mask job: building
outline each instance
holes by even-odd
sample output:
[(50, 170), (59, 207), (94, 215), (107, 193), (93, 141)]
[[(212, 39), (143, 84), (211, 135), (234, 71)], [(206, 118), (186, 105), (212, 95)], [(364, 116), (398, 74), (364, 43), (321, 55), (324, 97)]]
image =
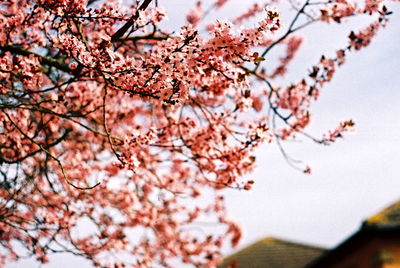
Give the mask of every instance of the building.
[(364, 221), (359, 230), (335, 248), (330, 250), (326, 250), (321, 248), (287, 241), (274, 238), (265, 238), (243, 249), (232, 255), (227, 257), (221, 267), (242, 268), (400, 268), (400, 201), (395, 203)]
[(309, 264), (304, 267), (309, 268), (400, 268), (400, 201), (399, 201), (366, 220), (358, 231), (335, 248), (322, 255)]
[(243, 268), (241, 267), (250, 268), (297, 268), (302, 267), (325, 252), (325, 249), (293, 242), (270, 237), (266, 237), (228, 257), (224, 261), (224, 263), (219, 267), (228, 268)]

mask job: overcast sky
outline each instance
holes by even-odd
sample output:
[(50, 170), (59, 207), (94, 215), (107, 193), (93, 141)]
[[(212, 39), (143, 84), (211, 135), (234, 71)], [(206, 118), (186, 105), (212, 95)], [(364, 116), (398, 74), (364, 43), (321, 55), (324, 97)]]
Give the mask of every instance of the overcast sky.
[[(348, 55), (346, 64), (338, 70), (332, 83), (324, 88), (321, 97), (312, 110), (312, 124), (308, 132), (319, 136), (333, 128), (342, 120), (351, 119), (355, 121), (357, 131), (328, 147), (315, 144), (307, 140), (296, 143), (285, 144), (286, 151), (292, 156), (310, 165), (313, 171), (312, 175), (305, 175), (291, 168), (285, 161), (275, 144), (263, 146), (258, 152), (258, 167), (250, 177), (256, 181), (253, 191), (248, 192), (232, 190), (227, 191), (228, 208), (231, 216), (240, 223), (244, 230), (244, 237), (239, 248), (265, 236), (272, 236), (327, 247), (333, 247), (357, 230), (363, 220), (400, 198), (400, 105), (400, 50), (400, 11), (398, 7), (387, 28), (382, 30), (368, 49)], [(323, 26), (319, 24), (303, 32), (308, 36), (293, 66), (288, 72), (292, 73), (284, 79), (298, 78), (307, 74), (307, 69), (320, 58), (322, 49), (328, 56), (337, 49), (345, 46), (350, 27)], [(169, 7), (170, 25), (179, 25), (183, 20), (184, 11), (195, 1), (183, 0), (160, 0), (160, 4), (167, 3)], [(222, 11), (225, 16), (237, 13), (245, 8), (245, 3), (253, 3), (250, 1), (231, 0), (229, 4)], [(78, 259), (68, 258), (68, 265), (89, 264)], [(8, 267), (30, 267), (28, 261)], [(58, 267), (61, 262), (55, 262), (43, 267)], [(366, 26), (365, 21), (357, 21), (355, 26)]]
[[(307, 131), (318, 137), (335, 127), (342, 120), (353, 119), (356, 124), (356, 132), (349, 135), (330, 146), (321, 146), (305, 139), (298, 143), (285, 144), (286, 151), (293, 157), (310, 165), (313, 171), (312, 175), (305, 175), (289, 166), (285, 161), (276, 145), (266, 145), (257, 152), (258, 167), (250, 177), (257, 182), (251, 192), (232, 190), (227, 191), (228, 208), (231, 216), (242, 224), (244, 236), (239, 248), (266, 236), (273, 236), (330, 248), (338, 244), (358, 229), (363, 220), (400, 198), (400, 71), (400, 7), (392, 5), (394, 12), (387, 27), (381, 30), (368, 48), (348, 55), (346, 63), (337, 72), (332, 82), (323, 88), (321, 97), (312, 109), (312, 123)], [(360, 29), (368, 25), (367, 17), (349, 20), (349, 24), (333, 25), (316, 24), (301, 32), (306, 37), (299, 54), (285, 79), (288, 83), (306, 75), (312, 64), (318, 61), (322, 53), (328, 56), (333, 54), (335, 50), (346, 46), (350, 29)], [(194, 1), (169, 1), (169, 23), (178, 25), (184, 19), (182, 10), (187, 10)], [(221, 11), (222, 17), (231, 18), (245, 9), (252, 1), (230, 0)]]
[[(340, 120), (353, 119), (356, 124), (356, 133), (347, 135), (330, 146), (321, 146), (306, 140), (300, 143), (284, 145), (290, 155), (310, 165), (313, 171), (312, 175), (305, 175), (289, 167), (275, 145), (264, 146), (258, 153), (258, 167), (253, 174), (256, 184), (251, 192), (228, 191), (228, 205), (231, 215), (239, 221), (245, 232), (241, 247), (265, 236), (271, 236), (329, 247), (333, 247), (358, 229), (363, 220), (400, 198), (400, 105), (400, 50), (400, 9), (397, 8), (387, 28), (382, 30), (367, 49), (348, 55), (346, 64), (339, 69), (331, 83), (324, 88), (321, 97), (312, 110), (312, 123), (308, 132), (319, 136), (335, 126)], [(316, 52), (323, 50), (326, 55), (332, 54), (337, 48), (344, 47), (350, 26), (326, 26), (320, 24), (309, 28), (304, 32), (307, 38), (293, 67), (292, 77), (305, 74), (307, 69), (318, 60), (321, 54)], [(367, 24), (362, 20), (353, 24), (359, 27)]]

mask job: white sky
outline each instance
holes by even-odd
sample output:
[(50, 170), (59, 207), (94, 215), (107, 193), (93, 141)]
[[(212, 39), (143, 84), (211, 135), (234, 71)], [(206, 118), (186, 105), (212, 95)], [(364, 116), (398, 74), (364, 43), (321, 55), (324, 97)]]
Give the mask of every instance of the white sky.
[[(305, 175), (289, 167), (274, 144), (265, 146), (258, 152), (258, 167), (253, 174), (256, 184), (251, 192), (228, 191), (228, 206), (231, 216), (240, 222), (245, 232), (241, 247), (265, 236), (275, 236), (287, 239), (329, 247), (333, 247), (358, 229), (363, 220), (400, 198), (400, 122), (399, 118), (400, 110), (400, 53), (399, 49), (400, 33), (400, 11), (398, 7), (387, 28), (382, 30), (367, 49), (348, 55), (346, 64), (339, 69), (331, 83), (323, 89), (322, 95), (312, 110), (312, 125), (307, 131), (318, 136), (335, 127), (340, 120), (353, 119), (356, 124), (357, 133), (347, 135), (341, 140), (328, 147), (315, 144), (305, 139), (300, 143), (285, 145), (290, 155), (312, 166), (313, 175)], [(302, 47), (301, 54), (290, 71), (302, 75), (321, 55), (318, 51), (323, 49), (328, 55), (338, 48), (343, 47), (350, 28), (346, 27), (333, 27), (317, 25), (307, 30), (308, 38)]]
[[(328, 147), (315, 144), (305, 139), (298, 143), (285, 144), (286, 151), (293, 157), (302, 160), (313, 168), (313, 175), (306, 175), (288, 166), (275, 144), (263, 146), (258, 153), (258, 167), (250, 177), (256, 181), (254, 189), (249, 192), (232, 190), (227, 191), (227, 199), (230, 215), (240, 223), (244, 230), (244, 237), (239, 248), (265, 236), (271, 236), (328, 247), (333, 247), (358, 229), (363, 220), (400, 198), (400, 105), (400, 50), (400, 8), (397, 7), (387, 28), (380, 31), (377, 37), (367, 49), (348, 55), (346, 64), (339, 69), (331, 83), (323, 89), (322, 96), (313, 109), (312, 124), (308, 132), (318, 136), (335, 127), (339, 121), (349, 119), (355, 120), (357, 130), (355, 134), (350, 134)], [(337, 49), (345, 46), (350, 27), (323, 26), (319, 24), (305, 31), (309, 37), (302, 46), (301, 54), (289, 71), (294, 73), (291, 77), (298, 78), (307, 74), (307, 69), (320, 58), (322, 49), (328, 55)], [(168, 3), (170, 22), (176, 26), (181, 24), (185, 11), (196, 1), (180, 0), (159, 0), (160, 4)], [(75, 265), (88, 267), (88, 263), (76, 258), (55, 257), (54, 261), (43, 267), (55, 267), (68, 263), (68, 267)], [(253, 1), (230, 0), (230, 4), (222, 10), (223, 14), (237, 14)], [(8, 267), (31, 267), (32, 262), (25, 261)], [(361, 22), (358, 26), (367, 24)]]
[[(338, 70), (332, 82), (323, 88), (322, 95), (312, 110), (312, 123), (307, 131), (318, 137), (336, 126), (342, 120), (353, 119), (356, 124), (356, 133), (347, 135), (330, 146), (321, 146), (305, 139), (298, 143), (285, 144), (286, 151), (293, 157), (312, 166), (313, 175), (305, 175), (290, 167), (285, 161), (276, 145), (266, 145), (259, 150), (257, 155), (258, 167), (250, 177), (257, 182), (251, 192), (232, 190), (227, 191), (228, 207), (231, 217), (240, 222), (244, 230), (244, 236), (239, 248), (265, 236), (274, 236), (286, 239), (328, 247), (334, 247), (358, 229), (363, 220), (400, 198), (400, 105), (400, 47), (400, 7), (392, 5), (395, 11), (386, 29), (381, 30), (368, 48), (348, 55), (346, 64)], [(367, 26), (368, 21), (365, 17), (349, 21), (354, 28), (348, 25), (314, 25), (301, 32), (307, 36), (298, 56), (289, 70), (289, 75), (285, 78), (288, 83), (306, 75), (312, 64), (318, 61), (322, 53), (330, 56), (338, 49), (346, 46), (350, 30), (356, 30)], [(184, 11), (196, 1), (169, 0), (169, 21), (178, 25), (183, 21)], [(222, 17), (233, 18), (254, 1), (230, 0), (222, 10)]]

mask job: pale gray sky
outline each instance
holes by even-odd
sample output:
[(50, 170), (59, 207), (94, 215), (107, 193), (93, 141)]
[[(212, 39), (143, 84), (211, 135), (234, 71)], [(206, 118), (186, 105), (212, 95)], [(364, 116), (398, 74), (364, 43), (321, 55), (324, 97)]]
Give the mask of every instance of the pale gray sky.
[[(400, 50), (400, 7), (392, 5), (395, 11), (386, 29), (382, 29), (369, 47), (361, 51), (349, 54), (346, 64), (337, 71), (333, 81), (324, 88), (320, 100), (314, 104), (312, 123), (307, 132), (319, 136), (334, 128), (341, 120), (352, 119), (356, 122), (356, 132), (347, 136), (330, 146), (322, 146), (305, 139), (298, 143), (285, 144), (285, 148), (290, 155), (310, 165), (313, 170), (313, 175), (305, 175), (290, 167), (285, 161), (276, 145), (266, 145), (258, 151), (258, 167), (250, 177), (256, 180), (253, 190), (249, 192), (232, 190), (227, 191), (228, 208), (231, 216), (242, 224), (244, 231), (244, 237), (240, 245), (242, 247), (265, 236), (275, 236), (306, 243), (316, 244), (327, 247), (333, 247), (358, 229), (363, 220), (393, 202), (400, 198), (400, 107)], [(349, 24), (333, 25), (316, 24), (303, 31), (306, 38), (300, 52), (285, 78), (288, 83), (307, 74), (307, 70), (320, 58), (321, 54), (332, 55), (336, 49), (347, 46), (348, 31), (360, 29), (367, 25), (365, 18), (358, 18)], [(169, 23), (183, 21), (183, 10), (188, 9), (195, 1), (174, 0), (169, 2)], [(238, 14), (254, 1), (230, 0), (222, 11), (222, 17), (231, 18)]]
[[(347, 135), (341, 140), (328, 147), (315, 144), (305, 139), (302, 143), (286, 144), (286, 148), (290, 155), (312, 166), (313, 172), (311, 176), (302, 174), (287, 165), (276, 146), (272, 145), (264, 146), (258, 153), (258, 167), (253, 174), (256, 184), (251, 192), (240, 192), (228, 191), (228, 205), (231, 215), (241, 223), (245, 231), (242, 246), (268, 235), (329, 247), (333, 247), (359, 228), (362, 220), (400, 198), (400, 72), (400, 53), (399, 49), (400, 37), (400, 11), (398, 7), (387, 28), (382, 30), (367, 49), (349, 55), (347, 63), (339, 69), (332, 82), (324, 88), (321, 98), (314, 106), (312, 124), (308, 132), (318, 136), (335, 126), (340, 120), (353, 119), (356, 124), (356, 133)], [(335, 48), (343, 47), (349, 27), (316, 26), (305, 31), (308, 37), (294, 66), (294, 77), (305, 74), (310, 65), (303, 62), (316, 62), (321, 55), (315, 51), (324, 50), (328, 54), (333, 52)]]

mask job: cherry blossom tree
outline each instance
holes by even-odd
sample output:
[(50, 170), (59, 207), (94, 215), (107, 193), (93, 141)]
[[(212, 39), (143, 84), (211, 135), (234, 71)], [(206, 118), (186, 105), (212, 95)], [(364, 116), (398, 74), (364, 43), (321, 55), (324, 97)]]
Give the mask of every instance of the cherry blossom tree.
[[(239, 226), (227, 216), (221, 191), (226, 188), (250, 190), (254, 182), (245, 178), (255, 166), (254, 150), (263, 143), (278, 143), (304, 136), (320, 144), (330, 144), (355, 125), (350, 119), (318, 139), (304, 131), (310, 121), (310, 107), (319, 97), (322, 87), (333, 78), (336, 69), (344, 63), (347, 54), (368, 46), (375, 34), (386, 24), (391, 13), (383, 0), (317, 0), (291, 1), (292, 20), (283, 23), (281, 14), (269, 6), (279, 4), (278, 0), (253, 4), (239, 16), (229, 21), (221, 20), (207, 21), (207, 15), (217, 12), (228, 0), (197, 1), (186, 16), (186, 23), (176, 33), (160, 26), (166, 15), (162, 5), (172, 5), (166, 1), (36, 0), (6, 0), (0, 2), (0, 250), (1, 264), (33, 256), (42, 263), (47, 263), (49, 254), (66, 252), (92, 261), (94, 266), (105, 267), (171, 267), (174, 261), (213, 268), (222, 260), (221, 247), (236, 245), (242, 236)], [(286, 86), (279, 84), (302, 43), (301, 30), (309, 25), (319, 23), (345, 23), (348, 17), (367, 16), (371, 23), (364, 28), (347, 32), (348, 44), (334, 52), (332, 57), (321, 55), (320, 61), (313, 66), (304, 66), (309, 70), (305, 77)], [(283, 51), (275, 66), (265, 65), (271, 54)], [(83, 220), (92, 227), (86, 233), (78, 232)], [(209, 232), (203, 228), (204, 222), (215, 224), (216, 228)], [(294, 166), (309, 174), (311, 168)]]

